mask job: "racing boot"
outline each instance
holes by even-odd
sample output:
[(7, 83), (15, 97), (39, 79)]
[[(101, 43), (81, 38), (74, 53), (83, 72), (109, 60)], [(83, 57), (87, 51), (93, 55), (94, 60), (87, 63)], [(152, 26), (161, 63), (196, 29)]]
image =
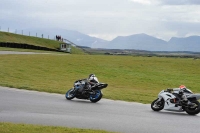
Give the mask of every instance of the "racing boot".
[(181, 100), (182, 107), (183, 106), (187, 106), (188, 105), (188, 101), (186, 100)]

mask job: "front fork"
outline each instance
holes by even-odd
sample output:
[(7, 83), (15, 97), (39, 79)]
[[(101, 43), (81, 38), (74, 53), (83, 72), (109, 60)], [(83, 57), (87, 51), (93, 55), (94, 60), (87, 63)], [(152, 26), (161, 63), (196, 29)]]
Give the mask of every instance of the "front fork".
[(159, 96), (155, 103), (157, 105), (158, 102), (161, 102), (162, 98), (160, 97)]
[(163, 106), (164, 102), (165, 102), (163, 98), (161, 97), (157, 97), (159, 98), (155, 101), (154, 105), (159, 107), (162, 106)]
[(73, 87), (72, 93), (74, 93), (75, 94), (78, 90), (78, 88)]

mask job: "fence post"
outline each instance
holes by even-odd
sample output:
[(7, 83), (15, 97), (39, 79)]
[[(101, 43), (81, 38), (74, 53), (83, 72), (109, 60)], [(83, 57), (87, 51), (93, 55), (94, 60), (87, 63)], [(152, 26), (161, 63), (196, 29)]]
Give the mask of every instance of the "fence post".
[(8, 33), (9, 31), (9, 26), (8, 28)]

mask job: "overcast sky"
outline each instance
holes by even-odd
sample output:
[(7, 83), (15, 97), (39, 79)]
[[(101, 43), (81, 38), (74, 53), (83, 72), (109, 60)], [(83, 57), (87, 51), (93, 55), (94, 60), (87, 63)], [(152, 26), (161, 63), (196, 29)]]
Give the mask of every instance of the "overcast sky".
[(168, 41), (172, 37), (185, 37), (193, 35), (200, 35), (200, 0), (32, 0), (0, 0), (0, 30), (7, 30), (9, 26), (9, 31), (17, 29), (19, 30), (35, 28), (54, 28), (78, 31), (85, 34), (107, 40), (111, 40), (118, 36), (125, 36), (135, 34), (144, 33)]

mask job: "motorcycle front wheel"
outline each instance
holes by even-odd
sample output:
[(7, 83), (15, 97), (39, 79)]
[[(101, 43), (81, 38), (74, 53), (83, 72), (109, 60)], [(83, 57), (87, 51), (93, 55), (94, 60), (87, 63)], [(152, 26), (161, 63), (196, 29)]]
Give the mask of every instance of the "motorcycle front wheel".
[(75, 97), (75, 93), (73, 88), (67, 91), (65, 96), (67, 100), (70, 100), (74, 98)]
[(163, 99), (160, 101), (157, 100), (160, 98), (158, 98), (152, 102), (151, 105), (152, 110), (157, 111), (159, 111), (163, 109), (164, 107), (164, 100)]
[(90, 101), (94, 103), (98, 102), (102, 97), (102, 93), (101, 90), (95, 90), (95, 94), (91, 94), (90, 97)]
[(200, 111), (200, 105), (198, 101), (194, 101), (190, 103), (195, 104), (191, 106), (185, 108), (185, 111), (190, 115), (195, 115), (199, 113)]

